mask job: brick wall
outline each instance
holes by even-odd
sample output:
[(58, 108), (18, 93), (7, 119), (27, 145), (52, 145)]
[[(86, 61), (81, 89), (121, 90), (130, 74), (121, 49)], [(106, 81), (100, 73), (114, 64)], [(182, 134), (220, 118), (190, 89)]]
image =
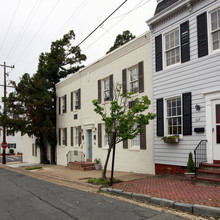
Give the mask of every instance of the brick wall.
[(155, 165), (155, 171), (156, 175), (159, 174), (172, 174), (176, 175), (179, 174), (184, 174), (186, 171), (186, 167), (172, 165), (156, 164)]

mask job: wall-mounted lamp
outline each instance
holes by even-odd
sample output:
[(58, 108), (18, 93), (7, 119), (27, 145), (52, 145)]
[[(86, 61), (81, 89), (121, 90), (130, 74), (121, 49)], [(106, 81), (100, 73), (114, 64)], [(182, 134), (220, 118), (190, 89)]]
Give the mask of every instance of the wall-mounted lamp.
[(94, 133), (96, 131), (96, 127), (93, 127), (92, 130)]
[(198, 112), (200, 109), (200, 105), (196, 104), (195, 107), (195, 108)]

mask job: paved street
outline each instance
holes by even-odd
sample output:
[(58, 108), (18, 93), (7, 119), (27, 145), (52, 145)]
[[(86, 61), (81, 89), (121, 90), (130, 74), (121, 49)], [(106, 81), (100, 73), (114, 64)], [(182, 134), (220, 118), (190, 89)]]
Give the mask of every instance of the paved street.
[(0, 205), (1, 219), (3, 220), (18, 219), (26, 220), (35, 219), (47, 220), (54, 219), (52, 220), (80, 219), (84, 220), (85, 219), (100, 219), (111, 220), (115, 219), (119, 220), (124, 219), (128, 220), (141, 219), (163, 219), (176, 220), (185, 219), (170, 214), (149, 209), (119, 200), (111, 198), (98, 194), (80, 191), (75, 189), (66, 187), (43, 181), (1, 168), (0, 169)]
[[(21, 156), (19, 155), (17, 156), (6, 156), (6, 163), (10, 162), (14, 162), (21, 161)], [(2, 156), (0, 156), (0, 163), (2, 163)]]

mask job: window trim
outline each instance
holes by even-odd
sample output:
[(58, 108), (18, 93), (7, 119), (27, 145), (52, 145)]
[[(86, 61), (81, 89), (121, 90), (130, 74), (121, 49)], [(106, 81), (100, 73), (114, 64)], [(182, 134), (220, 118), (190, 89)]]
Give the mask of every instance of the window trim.
[[(105, 102), (109, 102), (110, 100), (110, 77), (109, 76), (103, 79), (102, 80), (102, 87), (101, 85), (102, 89), (101, 91), (103, 95), (103, 100), (102, 100), (105, 104)], [(108, 99), (105, 99), (105, 92), (108, 92), (109, 94)], [(105, 89), (105, 81), (108, 81), (108, 89)]]
[[(212, 29), (212, 25), (211, 14), (219, 10), (220, 10), (220, 7), (215, 8), (217, 7), (213, 8), (212, 10), (208, 11), (208, 15), (207, 18), (208, 16), (207, 20), (208, 19), (207, 23), (208, 27), (208, 47), (211, 55), (212, 54), (219, 53), (220, 51), (220, 47), (217, 49), (213, 50), (213, 42), (212, 33), (213, 33)], [(218, 30), (220, 31), (220, 27)]]
[[(174, 28), (171, 29), (166, 32), (167, 33), (162, 34), (162, 56), (164, 57), (163, 61), (163, 65), (164, 69), (167, 69), (172, 68), (181, 64), (181, 41), (180, 28), (180, 24), (178, 25)], [(179, 45), (172, 48), (173, 49), (179, 48), (179, 62), (172, 64), (168, 66), (167, 65), (167, 58), (166, 54), (168, 51), (172, 51), (171, 50), (170, 48), (167, 52), (166, 47), (166, 35), (170, 34), (171, 33), (176, 31), (177, 29), (179, 32)]]
[(183, 99), (182, 94), (180, 94), (178, 95), (166, 97), (164, 99), (164, 104), (163, 109), (164, 107), (163, 111), (164, 109), (164, 136), (171, 136), (174, 134), (168, 134), (168, 122), (167, 107), (167, 101), (170, 100), (177, 98), (180, 98), (181, 100), (181, 134), (179, 134), (179, 138), (182, 139), (183, 137)]
[[(127, 80), (128, 78), (128, 89), (129, 87), (128, 91), (130, 92), (139, 93), (139, 73), (138, 64), (136, 64), (132, 66), (127, 69), (128, 71), (127, 70), (128, 75)], [(137, 79), (133, 81), (131, 81), (131, 70), (133, 70), (136, 69), (137, 77)], [(137, 91), (131, 91), (131, 84), (135, 84), (133, 83), (137, 83)]]

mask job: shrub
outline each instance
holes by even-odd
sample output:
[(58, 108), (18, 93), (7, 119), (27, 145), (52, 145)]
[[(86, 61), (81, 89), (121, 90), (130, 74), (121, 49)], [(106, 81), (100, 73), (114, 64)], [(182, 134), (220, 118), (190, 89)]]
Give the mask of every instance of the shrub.
[(195, 165), (193, 159), (192, 152), (190, 152), (188, 157), (187, 168), (187, 172), (192, 173), (196, 172), (195, 171)]
[[(91, 178), (93, 179), (89, 179), (88, 182), (89, 183), (97, 185), (101, 185), (106, 186), (104, 185), (109, 185), (111, 180), (110, 178), (105, 179), (99, 178)], [(121, 181), (117, 179), (113, 178), (113, 183), (120, 183)]]
[(9, 149), (9, 153), (12, 154), (14, 153), (14, 149)]

